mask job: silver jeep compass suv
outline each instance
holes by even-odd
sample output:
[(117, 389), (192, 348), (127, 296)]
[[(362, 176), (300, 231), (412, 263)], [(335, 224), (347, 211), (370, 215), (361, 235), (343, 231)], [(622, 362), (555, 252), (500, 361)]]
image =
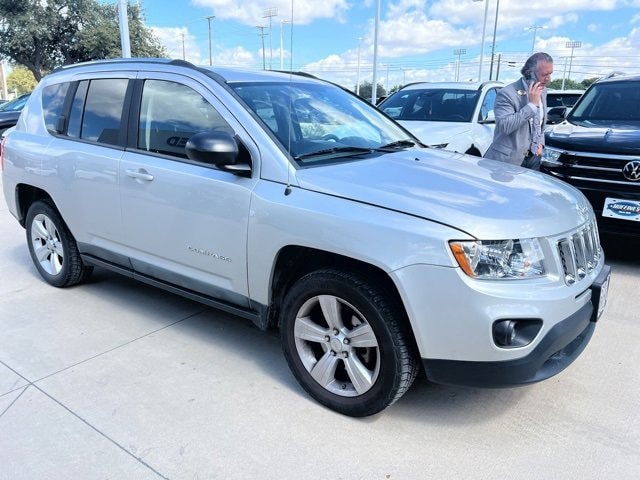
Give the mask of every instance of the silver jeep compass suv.
[(9, 210), (24, 228), (32, 259), (42, 278), (53, 286), (66, 287), (82, 282), (98, 265), (249, 319), (262, 328), (279, 328), (285, 356), (297, 381), (319, 402), (346, 415), (367, 416), (385, 409), (408, 389), (421, 367), (431, 381), (474, 386), (506, 386), (532, 383), (557, 374), (575, 360), (589, 342), (605, 304), (609, 274), (599, 242), (593, 210), (582, 194), (572, 187), (540, 173), (448, 151), (424, 148), (417, 139), (374, 107), (344, 89), (306, 75), (196, 67), (181, 61), (137, 59), (103, 61), (62, 68), (45, 77), (34, 91), (15, 128), (3, 141), (3, 187)]

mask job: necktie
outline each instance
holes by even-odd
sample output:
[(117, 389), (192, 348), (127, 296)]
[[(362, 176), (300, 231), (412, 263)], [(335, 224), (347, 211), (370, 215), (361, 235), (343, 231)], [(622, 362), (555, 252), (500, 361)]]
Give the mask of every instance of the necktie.
[(534, 115), (532, 119), (532, 132), (531, 145), (530, 149), (534, 156), (537, 152), (542, 139), (541, 118), (541, 108), (542, 107), (538, 106)]

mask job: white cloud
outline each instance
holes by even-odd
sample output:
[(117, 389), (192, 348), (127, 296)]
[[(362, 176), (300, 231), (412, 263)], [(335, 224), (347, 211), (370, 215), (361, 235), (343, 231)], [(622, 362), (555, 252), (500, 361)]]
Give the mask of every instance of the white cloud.
[[(200, 64), (205, 63), (195, 36), (189, 33), (188, 29), (184, 27), (172, 28), (150, 27), (153, 33), (167, 50), (170, 58), (179, 59), (183, 59), (184, 53), (184, 59), (195, 64)], [(206, 54), (208, 64), (208, 51)]]
[[(269, 25), (269, 18), (265, 18), (265, 13), (270, 10), (277, 9), (277, 17), (272, 17), (272, 22), (284, 19), (289, 20), (292, 15), (292, 0), (193, 0), (194, 5), (211, 10), (218, 19), (231, 19), (247, 25)], [(333, 19), (340, 22), (344, 21), (344, 14), (351, 7), (346, 0), (296, 0), (293, 13), (294, 24), (303, 25), (319, 19)]]

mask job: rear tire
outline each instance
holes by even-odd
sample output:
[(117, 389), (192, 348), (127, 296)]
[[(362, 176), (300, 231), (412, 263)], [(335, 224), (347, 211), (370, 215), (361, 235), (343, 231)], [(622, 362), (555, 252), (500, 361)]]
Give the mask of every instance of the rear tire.
[(392, 404), (406, 392), (416, 377), (419, 367), (418, 357), (406, 327), (406, 318), (401, 306), (392, 300), (379, 289), (356, 274), (328, 269), (309, 273), (297, 281), (286, 295), (281, 320), (281, 336), (285, 357), (294, 375), (304, 389), (320, 403), (342, 414), (357, 417), (368, 416), (379, 412)]
[(83, 281), (91, 274), (93, 267), (85, 266), (80, 256), (76, 242), (59, 214), (51, 202), (43, 199), (32, 204), (28, 211), (26, 219), (26, 234), (29, 251), (34, 264), (42, 277), (48, 283), (56, 287), (70, 287)]

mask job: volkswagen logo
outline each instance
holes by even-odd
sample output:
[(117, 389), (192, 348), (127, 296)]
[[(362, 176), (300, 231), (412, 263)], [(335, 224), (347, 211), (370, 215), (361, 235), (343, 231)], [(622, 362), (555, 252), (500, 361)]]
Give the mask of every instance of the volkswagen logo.
[(640, 160), (635, 160), (630, 162), (629, 162), (623, 167), (622, 172), (623, 176), (630, 181), (636, 181), (640, 180)]

